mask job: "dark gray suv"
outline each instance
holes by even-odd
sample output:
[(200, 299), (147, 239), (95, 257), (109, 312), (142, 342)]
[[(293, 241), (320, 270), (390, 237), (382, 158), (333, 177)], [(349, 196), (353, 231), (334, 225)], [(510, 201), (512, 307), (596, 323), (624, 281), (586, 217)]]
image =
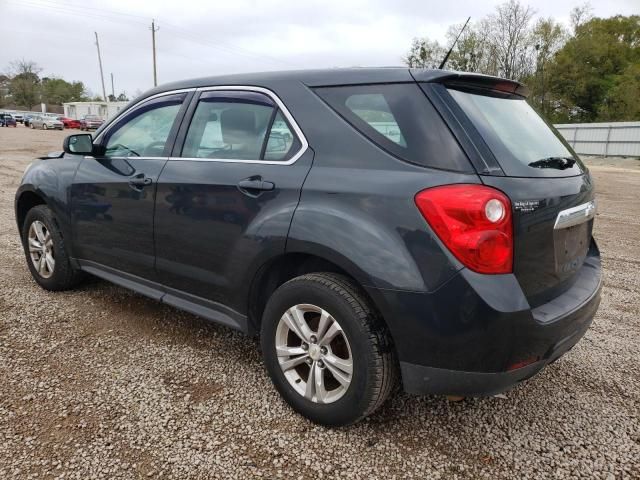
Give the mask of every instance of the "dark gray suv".
[(277, 389), (293, 408), (314, 421), (332, 426), (356, 422), (380, 406), (399, 382), (410, 393), (470, 396), (498, 393), (531, 376), (570, 349), (588, 329), (599, 303), (601, 283), (600, 257), (592, 232), (595, 210), (594, 189), (589, 172), (559, 134), (526, 103), (526, 87), (504, 79), (455, 72), (399, 69), (326, 70), (238, 75), (184, 81), (159, 87), (144, 94), (92, 135), (80, 134), (66, 138), (63, 153), (36, 160), (26, 172), (16, 195), (16, 218), (33, 278), (49, 291), (72, 288), (87, 272), (150, 297), (260, 338), (265, 365)]

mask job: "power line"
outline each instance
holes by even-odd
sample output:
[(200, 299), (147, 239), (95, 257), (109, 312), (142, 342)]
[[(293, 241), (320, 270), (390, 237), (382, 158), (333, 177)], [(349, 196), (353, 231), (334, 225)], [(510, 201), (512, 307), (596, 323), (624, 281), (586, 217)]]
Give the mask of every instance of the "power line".
[[(117, 23), (124, 21), (137, 24), (142, 24), (141, 20), (146, 18), (142, 16), (117, 11), (91, 7), (86, 7), (77, 5), (63, 4), (49, 0), (21, 0), (14, 5), (30, 8), (45, 8), (60, 13), (79, 16), (81, 17), (102, 19)], [(188, 31), (177, 26), (163, 21), (163, 26), (171, 31), (174, 35), (193, 42), (230, 54), (269, 61), (290, 67), (297, 67), (297, 65), (265, 54), (259, 54), (235, 45), (230, 44), (222, 40), (215, 39), (215, 43), (195, 36)], [(121, 17), (127, 17), (126, 20)]]

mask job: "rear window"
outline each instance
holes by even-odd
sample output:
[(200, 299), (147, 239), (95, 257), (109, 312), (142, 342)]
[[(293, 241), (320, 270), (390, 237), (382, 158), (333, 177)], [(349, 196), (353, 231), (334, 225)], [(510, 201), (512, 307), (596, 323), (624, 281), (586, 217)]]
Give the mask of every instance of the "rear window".
[(471, 165), (450, 131), (417, 84), (381, 84), (316, 88), (317, 94), (348, 122), (360, 132), (384, 150), (405, 161), (424, 166), (455, 171), (473, 172)]
[(492, 95), (449, 89), (451, 95), (474, 125), (495, 156), (506, 175), (526, 177), (545, 176), (566, 176), (577, 175), (583, 172), (583, 166), (561, 136), (552, 126), (548, 125), (522, 97)]

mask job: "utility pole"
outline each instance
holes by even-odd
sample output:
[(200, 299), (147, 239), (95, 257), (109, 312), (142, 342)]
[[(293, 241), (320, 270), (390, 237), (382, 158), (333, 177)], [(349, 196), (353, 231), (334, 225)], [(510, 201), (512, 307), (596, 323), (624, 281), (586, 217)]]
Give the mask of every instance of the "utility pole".
[(103, 96), (105, 102), (109, 101), (108, 100), (106, 93), (104, 78), (103, 71), (101, 56), (99, 44), (98, 36), (97, 32), (94, 32), (96, 41), (97, 52), (98, 56), (101, 79)]
[(111, 80), (112, 96), (114, 99), (115, 100), (116, 96), (115, 98), (114, 81), (114, 77), (112, 72), (110, 75), (111, 76)]
[(152, 34), (152, 39), (153, 61), (153, 71), (154, 83), (154, 87), (157, 86), (157, 77), (156, 54), (156, 45), (155, 34), (159, 29), (159, 27), (156, 28), (155, 24), (155, 20), (152, 20), (151, 29), (150, 27)]

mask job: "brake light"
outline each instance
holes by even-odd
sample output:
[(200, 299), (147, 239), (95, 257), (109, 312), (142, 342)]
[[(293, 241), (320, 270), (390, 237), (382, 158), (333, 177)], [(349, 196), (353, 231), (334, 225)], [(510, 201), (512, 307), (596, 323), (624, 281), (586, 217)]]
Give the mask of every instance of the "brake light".
[(459, 261), (470, 269), (479, 273), (490, 274), (511, 273), (513, 264), (513, 232), (510, 200), (505, 194), (493, 188), (482, 185), (468, 184), (457, 184), (426, 189), (415, 195), (415, 202), (422, 215), (440, 239)]

